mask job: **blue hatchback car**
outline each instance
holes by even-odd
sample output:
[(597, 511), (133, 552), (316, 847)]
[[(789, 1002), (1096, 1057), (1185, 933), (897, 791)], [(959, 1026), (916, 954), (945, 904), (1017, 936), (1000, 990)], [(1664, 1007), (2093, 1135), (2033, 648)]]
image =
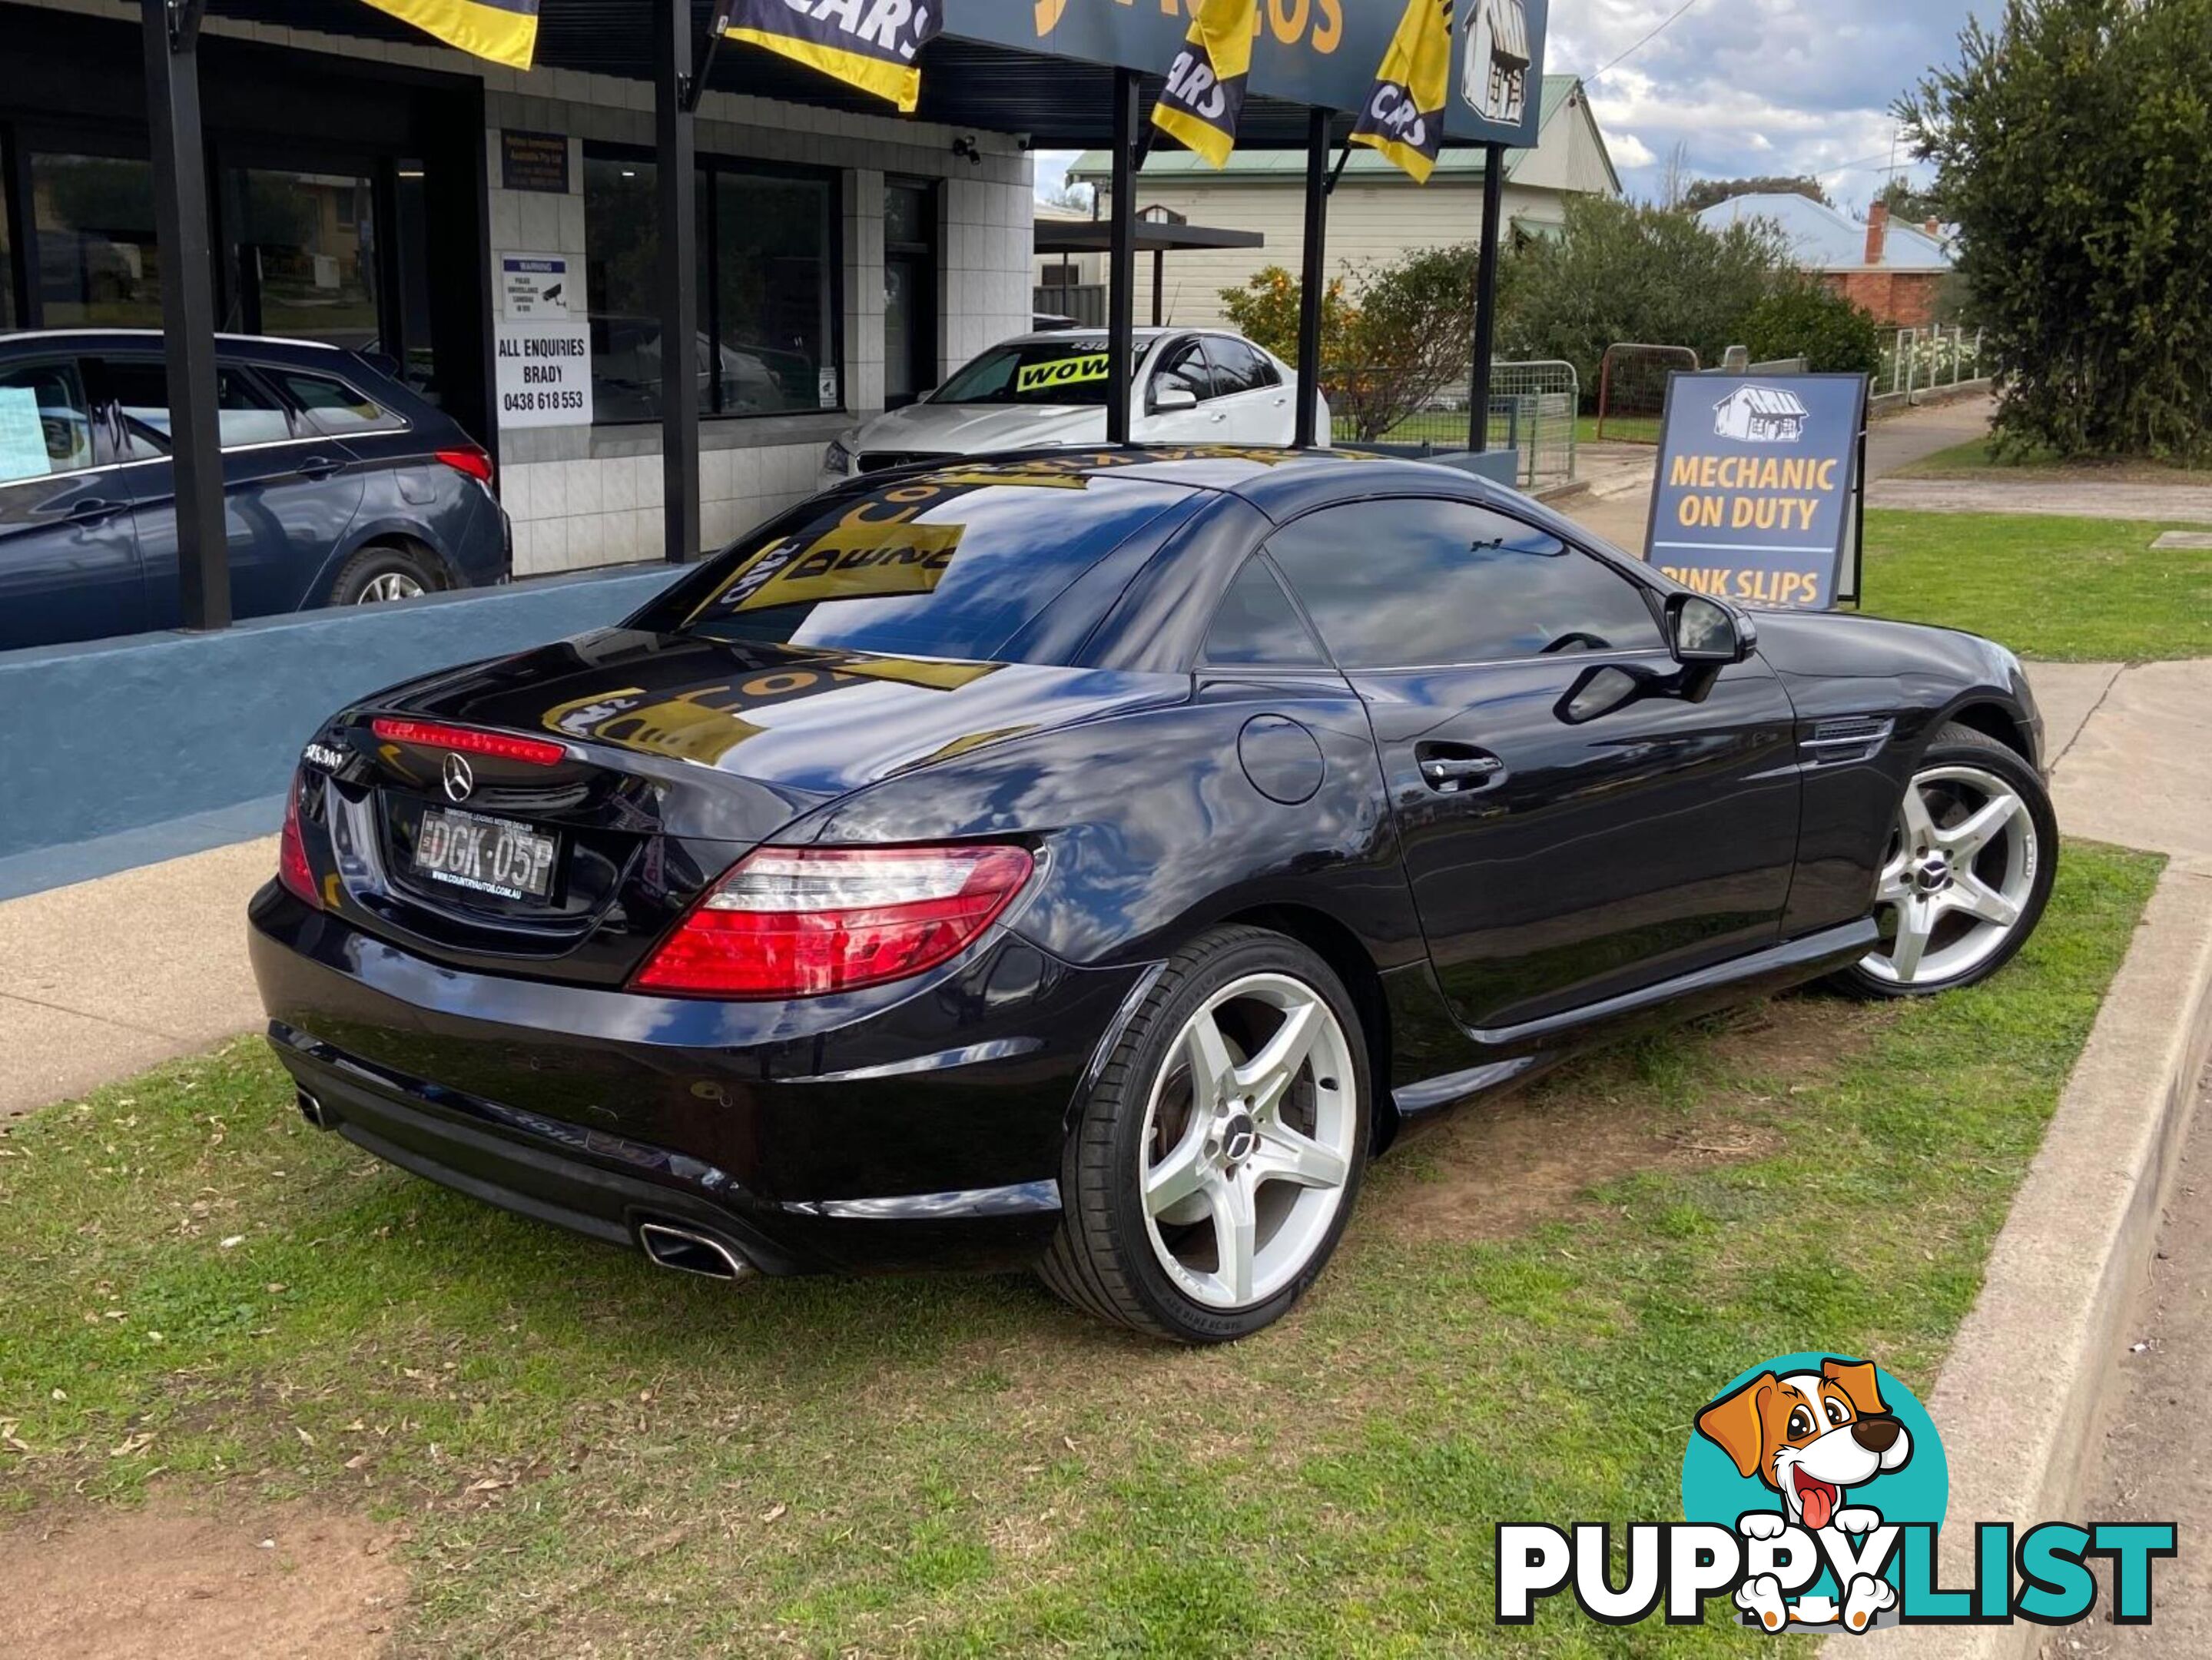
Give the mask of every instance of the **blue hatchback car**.
[[(217, 339), (218, 399), (233, 602), (239, 617), (410, 597), (430, 590), (497, 583), (508, 576), (511, 547), (507, 521), (493, 493), (491, 459), (455, 423), (360, 356), (331, 345), (226, 335)], [(124, 635), (181, 624), (165, 361), (158, 332), (96, 330), (0, 335), (0, 649)]]

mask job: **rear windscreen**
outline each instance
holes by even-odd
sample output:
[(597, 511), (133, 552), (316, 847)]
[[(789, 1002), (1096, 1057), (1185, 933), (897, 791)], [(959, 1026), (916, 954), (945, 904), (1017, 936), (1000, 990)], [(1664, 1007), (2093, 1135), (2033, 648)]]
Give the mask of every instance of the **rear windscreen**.
[(1001, 465), (929, 473), (856, 496), (844, 493), (803, 504), (734, 545), (633, 619), (632, 627), (732, 641), (838, 648), (898, 655), (990, 660), (1085, 571), (1191, 493), (1185, 488), (1140, 479)]
[(1047, 341), (1014, 343), (992, 348), (956, 371), (928, 400), (934, 404), (1003, 404), (1048, 405), (1103, 405), (1106, 401), (1109, 344), (1103, 336), (1072, 335)]

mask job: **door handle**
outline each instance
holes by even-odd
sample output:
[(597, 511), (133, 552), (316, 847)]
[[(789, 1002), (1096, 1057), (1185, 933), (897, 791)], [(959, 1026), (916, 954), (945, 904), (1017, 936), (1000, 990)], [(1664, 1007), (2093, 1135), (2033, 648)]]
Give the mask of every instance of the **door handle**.
[(1485, 787), (1504, 775), (1505, 763), (1497, 756), (1464, 745), (1437, 744), (1419, 745), (1415, 754), (1423, 779), (1431, 789), (1445, 794)]
[(344, 463), (316, 454), (302, 459), (295, 470), (300, 476), (314, 481), (332, 476), (342, 470)]
[(1227, 412), (1224, 410), (1218, 410), (1211, 414), (1210, 420), (1214, 423), (1220, 423), (1225, 421)]
[(70, 522), (80, 524), (95, 523), (123, 510), (125, 504), (96, 497), (81, 498), (68, 509), (66, 516)]

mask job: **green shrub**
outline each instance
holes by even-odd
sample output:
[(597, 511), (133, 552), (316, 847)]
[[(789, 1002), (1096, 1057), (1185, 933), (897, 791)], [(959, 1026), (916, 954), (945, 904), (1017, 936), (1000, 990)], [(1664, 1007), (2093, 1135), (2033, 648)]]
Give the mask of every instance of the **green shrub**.
[(1873, 316), (1845, 298), (1817, 283), (1807, 282), (1787, 286), (1757, 301), (1741, 320), (1741, 337), (1754, 362), (1803, 356), (1813, 372), (1872, 373), (1879, 366), (1880, 338)]
[(1975, 313), (2001, 380), (1996, 431), (2000, 453), (2047, 447), (2063, 455), (2141, 455), (2190, 461), (2212, 458), (2212, 264), (2203, 241), (2205, 185), (2212, 162), (2212, 0), (2009, 0), (1994, 29), (1971, 22), (1962, 34), (1957, 66), (1932, 72), (1897, 110), (1916, 154), (1937, 164), (1935, 204), (1959, 228), (1959, 270), (1972, 286)]

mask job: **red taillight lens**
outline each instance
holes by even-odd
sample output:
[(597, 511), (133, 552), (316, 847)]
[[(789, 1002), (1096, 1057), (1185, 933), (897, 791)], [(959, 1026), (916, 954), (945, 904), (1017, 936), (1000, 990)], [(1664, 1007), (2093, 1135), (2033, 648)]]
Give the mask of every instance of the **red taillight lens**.
[(305, 852), (300, 818), (300, 778), (295, 772), (289, 797), (280, 837), (278, 879), (285, 889), (310, 907), (321, 909), (321, 902), (312, 868)]
[(796, 998), (852, 989), (907, 977), (945, 961), (980, 935), (1029, 879), (1034, 861), (1027, 849), (1010, 845), (906, 848), (757, 849), (731, 869), (661, 944), (633, 982), (641, 989), (738, 999)]
[(494, 479), (494, 465), (488, 453), (480, 449), (471, 447), (464, 449), (441, 449), (433, 453), (437, 461), (479, 481), (489, 487)]
[(556, 764), (567, 757), (567, 746), (556, 742), (457, 727), (438, 722), (379, 716), (371, 721), (372, 730), (380, 739), (456, 751), (547, 766)]

